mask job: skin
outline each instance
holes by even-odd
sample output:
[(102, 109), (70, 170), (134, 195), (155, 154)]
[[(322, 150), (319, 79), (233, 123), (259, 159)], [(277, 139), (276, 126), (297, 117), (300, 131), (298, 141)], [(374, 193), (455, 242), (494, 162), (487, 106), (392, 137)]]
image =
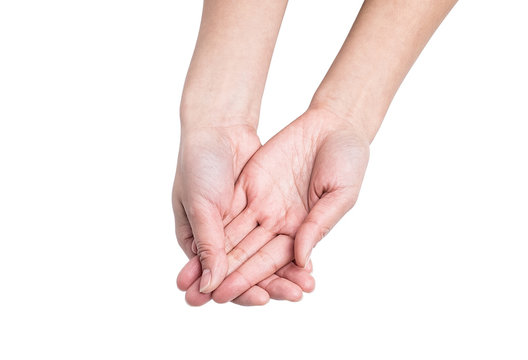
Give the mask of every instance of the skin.
[[(244, 204), (233, 203), (234, 185), (244, 165), (261, 145), (256, 133), (261, 99), (272, 53), (287, 1), (269, 1), (247, 0), (243, 2), (222, 0), (218, 1), (205, 1), (199, 35), (185, 84), (180, 108), (181, 126), (181, 140), (173, 192), (173, 207), (175, 216), (176, 234), (180, 245), (188, 257), (194, 257), (197, 252), (200, 266), (196, 269), (210, 275), (201, 277), (201, 283), (194, 285), (206, 294), (215, 289), (227, 274), (228, 268), (224, 228), (233, 216), (233, 212)], [(314, 283), (309, 271), (296, 269), (293, 264), (275, 275), (269, 277), (234, 301), (241, 305), (262, 305), (271, 298), (298, 301), (306, 283)], [(187, 280), (194, 276), (182, 276), (178, 278), (178, 286), (185, 290), (191, 285)], [(192, 297), (187, 301), (192, 305), (198, 304)]]
[[(174, 187), (176, 230), (177, 237), (186, 254), (194, 260), (186, 268), (192, 270), (190, 274), (182, 273), (177, 282), (180, 289), (185, 290), (191, 288), (199, 294), (186, 297), (187, 302), (192, 305), (202, 305), (205, 299), (210, 299), (210, 294), (200, 294), (199, 283), (194, 280), (202, 273), (199, 257), (194, 255), (192, 244), (196, 237), (209, 239), (215, 236), (211, 231), (211, 219), (217, 216), (220, 223), (222, 253), (231, 250), (235, 244), (224, 243), (224, 227), (233, 217), (231, 210), (245, 208), (245, 199), (233, 199), (235, 180), (248, 159), (260, 145), (255, 133), (249, 129), (231, 127), (213, 132), (208, 129), (188, 134), (181, 142), (177, 174)], [(235, 303), (247, 305), (263, 305), (270, 299), (297, 301), (301, 299), (303, 291), (311, 291), (313, 287), (313, 279), (309, 272), (290, 263), (290, 265), (272, 272), (263, 281), (235, 299)], [(232, 262), (231, 257), (227, 256), (228, 265)], [(230, 134), (236, 134), (236, 142)]]
[[(212, 294), (214, 300), (221, 303), (233, 300), (264, 278), (294, 260), (294, 239), (302, 223), (306, 232), (316, 231), (321, 239), (339, 219), (337, 215), (345, 212), (355, 204), (368, 161), (368, 143), (349, 122), (336, 118), (334, 114), (322, 109), (308, 111), (260, 148), (244, 168), (235, 188), (236, 197), (247, 199), (247, 206), (226, 228), (226, 234), (231, 243), (237, 245), (229, 252), (230, 262), (230, 274)], [(197, 288), (189, 288), (186, 294), (190, 297), (196, 297)]]
[[(307, 111), (255, 152), (241, 171), (233, 194), (233, 205), (230, 211), (229, 222), (225, 222), (225, 238), (229, 244), (226, 248), (226, 277), (211, 295), (214, 300), (221, 303), (236, 299), (293, 260), (300, 267), (306, 266), (313, 247), (355, 203), (368, 162), (368, 149), (400, 84), (433, 33), (456, 2), (452, 0), (398, 0), (389, 2), (381, 0), (366, 0), (344, 44), (327, 74), (317, 90)], [(186, 265), (180, 274), (180, 278), (196, 278), (199, 272)], [(199, 294), (198, 285), (187, 287), (186, 298), (195, 299)]]

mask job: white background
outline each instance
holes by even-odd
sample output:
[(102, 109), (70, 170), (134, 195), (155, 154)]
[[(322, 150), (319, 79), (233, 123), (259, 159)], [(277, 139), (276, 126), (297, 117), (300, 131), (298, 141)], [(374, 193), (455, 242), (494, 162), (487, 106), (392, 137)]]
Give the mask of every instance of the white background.
[[(313, 252), (317, 289), (298, 303), (273, 302), (261, 309), (212, 304), (191, 309), (175, 286), (176, 273), (186, 260), (173, 235), (170, 195), (179, 141), (178, 107), (183, 81), (196, 38), (201, 9), (201, 1), (56, 1), (2, 0), (0, 10), (0, 359), (290, 359), (528, 359), (528, 108), (528, 70), (526, 6), (522, 1), (461, 1), (434, 36), (402, 86), (373, 145), (369, 168), (358, 204)], [(357, 1), (299, 1), (290, 2), (276, 49), (263, 103), (260, 133), (264, 141), (302, 113), (340, 46), (361, 3)]]

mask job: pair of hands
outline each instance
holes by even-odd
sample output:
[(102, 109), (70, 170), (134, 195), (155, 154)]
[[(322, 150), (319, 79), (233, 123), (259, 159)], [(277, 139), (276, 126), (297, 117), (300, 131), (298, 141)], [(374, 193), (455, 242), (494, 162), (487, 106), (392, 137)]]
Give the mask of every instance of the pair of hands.
[(303, 292), (311, 292), (314, 287), (309, 257), (313, 247), (356, 202), (368, 161), (369, 143), (361, 128), (325, 109), (310, 109), (261, 147), (255, 128), (247, 125), (187, 127), (183, 129), (173, 194), (176, 234), (180, 245), (190, 260), (180, 272), (177, 282), (179, 288), (186, 292), (186, 301), (192, 305), (202, 305), (212, 298), (219, 303), (231, 301), (243, 305), (259, 305), (267, 303), (270, 298), (299, 301)]

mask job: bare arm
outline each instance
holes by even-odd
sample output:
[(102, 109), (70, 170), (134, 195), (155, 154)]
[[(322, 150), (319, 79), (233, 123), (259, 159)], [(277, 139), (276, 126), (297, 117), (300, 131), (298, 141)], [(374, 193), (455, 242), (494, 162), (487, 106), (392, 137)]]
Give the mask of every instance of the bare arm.
[[(333, 64), (313, 97), (308, 113), (322, 110), (334, 117), (333, 123), (346, 122), (356, 138), (355, 143), (361, 143), (356, 139), (361, 139), (367, 144), (372, 141), (400, 84), (434, 32), (455, 4), (457, 0), (366, 0), (363, 5), (353, 26)], [(352, 164), (356, 164), (355, 170), (338, 180), (330, 178), (326, 179), (321, 174), (320, 179), (312, 175), (312, 187), (326, 188), (326, 193), (317, 195), (317, 201), (297, 232), (294, 251), (296, 263), (303, 267), (307, 262), (312, 249), (321, 239), (353, 205), (357, 198), (366, 165), (368, 150), (361, 150), (361, 146), (356, 148), (354, 156), (350, 156)], [(331, 167), (330, 163), (315, 163), (314, 169)], [(340, 153), (341, 149), (335, 149), (334, 153)], [(323, 154), (318, 154), (319, 159), (323, 158)], [(343, 168), (351, 165), (344, 163)]]
[(313, 98), (312, 107), (322, 106), (334, 112), (341, 117), (360, 123), (365, 130), (370, 141), (373, 139), (397, 90), (416, 59), (434, 32), (454, 5), (457, 0), (397, 0), (393, 1), (375, 0), (366, 0), (363, 5), (353, 26), (339, 53)]
[(204, 0), (202, 20), (195, 50), (186, 79), (181, 105), (182, 125), (206, 125), (213, 124), (222, 125), (218, 117), (225, 116), (224, 122), (246, 120), (253, 128), (257, 126), (261, 100), (273, 51), (288, 0), (247, 0), (243, 1), (229, 0)]
[(196, 46), (188, 72), (180, 105), (181, 131), (180, 149), (173, 193), (173, 206), (175, 215), (176, 233), (179, 243), (189, 257), (195, 252), (199, 255), (203, 273), (200, 288), (202, 292), (208, 293), (215, 289), (223, 279), (227, 271), (227, 263), (224, 240), (224, 225), (232, 206), (234, 184), (246, 162), (260, 146), (256, 131), (261, 99), (272, 54), (287, 2), (286, 0), (205, 0), (201, 24)]

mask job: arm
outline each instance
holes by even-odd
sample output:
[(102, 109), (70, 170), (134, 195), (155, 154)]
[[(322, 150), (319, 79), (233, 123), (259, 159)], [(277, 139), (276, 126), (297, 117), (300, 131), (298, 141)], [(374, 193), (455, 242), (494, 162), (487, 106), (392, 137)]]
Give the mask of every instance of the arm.
[(242, 2), (234, 0), (205, 0), (199, 35), (186, 80), (180, 106), (181, 128), (181, 141), (173, 192), (173, 206), (175, 215), (176, 233), (179, 243), (188, 256), (198, 253), (204, 273), (200, 287), (202, 292), (210, 292), (218, 286), (227, 272), (227, 261), (224, 246), (224, 223), (232, 206), (234, 184), (246, 162), (260, 146), (256, 130), (261, 99), (272, 53), (286, 5), (287, 0), (247, 0)]
[[(397, 0), (393, 1), (375, 0), (366, 0), (363, 5), (353, 26), (338, 55), (315, 94), (310, 109), (325, 109), (337, 118), (349, 122), (352, 128), (369, 143), (372, 141), (399, 86), (422, 50), (436, 29), (455, 4), (457, 0)], [(340, 200), (328, 196), (320, 199), (311, 210), (297, 234), (295, 244), (295, 260), (301, 266), (305, 265), (313, 247), (337, 222), (353, 204), (339, 204)], [(351, 188), (359, 192), (359, 184)], [(358, 198), (355, 193), (353, 199)]]
[(314, 96), (310, 107), (323, 107), (348, 120), (356, 123), (364, 129), (369, 140), (372, 141), (396, 92), (406, 75), (434, 32), (454, 5), (457, 0), (397, 0), (393, 1), (373, 0), (366, 0), (363, 5), (351, 30), (340, 51)]
[[(293, 258), (299, 266), (306, 266), (313, 247), (354, 204), (357, 199), (368, 161), (369, 146), (399, 85), (429, 38), (456, 1), (434, 1), (414, 0), (400, 1), (366, 0), (338, 56), (316, 93), (308, 110), (259, 149), (242, 171), (235, 190), (244, 194), (248, 200), (247, 207), (233, 222), (241, 225), (236, 228), (250, 230), (243, 233), (231, 234), (228, 238), (235, 239), (236, 262), (230, 265), (230, 274), (212, 295), (216, 302), (225, 302), (231, 300)], [(262, 260), (276, 253), (282, 254), (270, 268), (259, 265)], [(260, 232), (251, 231), (257, 223)], [(287, 241), (295, 236), (295, 241)]]
[[(244, 168), (237, 183), (237, 189), (245, 193), (248, 200), (247, 210), (232, 222), (246, 223), (242, 228), (257, 223), (263, 231), (259, 233), (239, 234), (235, 253), (245, 255), (239, 269), (231, 273), (213, 293), (213, 299), (218, 302), (229, 301), (293, 258), (299, 266), (306, 266), (313, 247), (339, 220), (354, 204), (358, 196), (369, 158), (369, 145), (378, 129), (393, 97), (406, 74), (432, 34), (456, 1), (397, 0), (393, 1), (366, 0), (341, 50), (315, 95), (308, 110), (260, 148)], [(273, 253), (284, 254), (272, 269), (255, 265)], [(288, 239), (295, 237), (294, 241), (288, 244)], [(283, 234), (273, 238), (272, 234)]]
[(273, 0), (269, 1), (249, 0), (244, 1), (228, 0), (204, 0), (202, 20), (194, 54), (186, 78), (181, 104), (181, 116), (183, 129), (194, 126), (248, 125), (257, 128), (261, 100), (272, 55), (286, 6), (288, 0)]

